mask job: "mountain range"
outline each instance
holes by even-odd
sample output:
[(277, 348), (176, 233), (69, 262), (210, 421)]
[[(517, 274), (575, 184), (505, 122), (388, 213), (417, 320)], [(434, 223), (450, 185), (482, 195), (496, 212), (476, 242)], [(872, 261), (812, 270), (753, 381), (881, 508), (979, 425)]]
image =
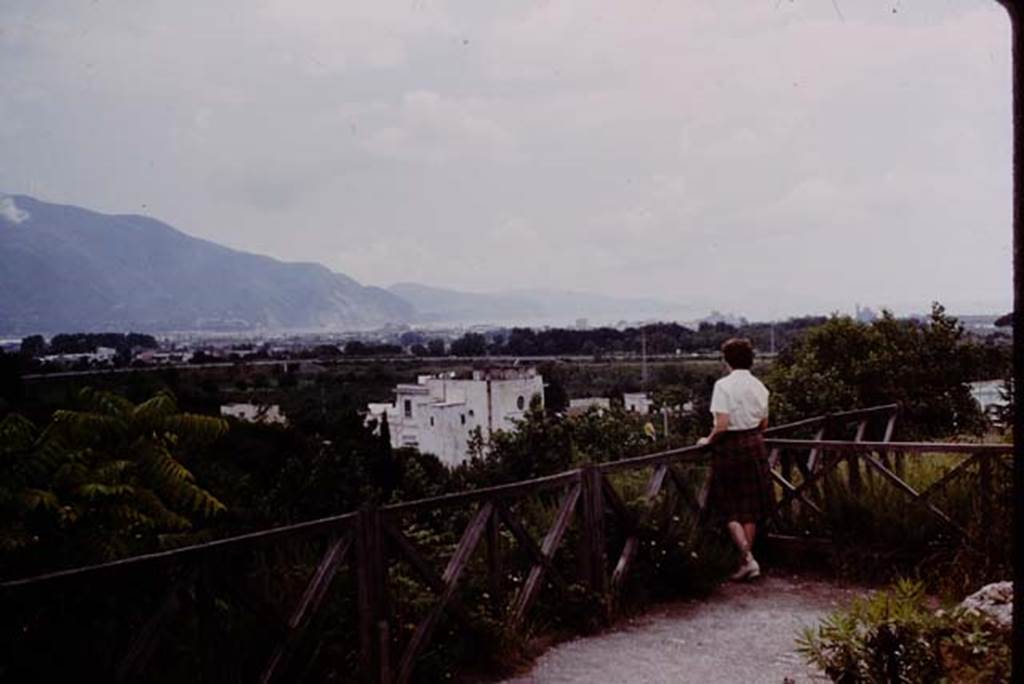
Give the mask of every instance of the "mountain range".
[(317, 263), (291, 263), (230, 248), (185, 234), (165, 223), (142, 215), (103, 214), (80, 207), (47, 203), (24, 195), (0, 195), (0, 335), (80, 331), (135, 330), (150, 332), (198, 330), (340, 330), (367, 329), (388, 324), (470, 322), (508, 323), (593, 316), (635, 317), (668, 312), (669, 306), (653, 300), (621, 299), (586, 294), (530, 290), (496, 294), (469, 293), (405, 282), (386, 289), (366, 285)]

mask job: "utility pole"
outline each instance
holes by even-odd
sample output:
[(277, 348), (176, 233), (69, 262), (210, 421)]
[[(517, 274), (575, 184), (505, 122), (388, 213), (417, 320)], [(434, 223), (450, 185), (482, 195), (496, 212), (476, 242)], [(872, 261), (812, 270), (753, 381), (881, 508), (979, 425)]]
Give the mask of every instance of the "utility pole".
[(647, 386), (647, 362), (646, 339), (646, 333), (645, 328), (641, 327), (642, 358), (641, 379), (642, 390), (646, 392)]

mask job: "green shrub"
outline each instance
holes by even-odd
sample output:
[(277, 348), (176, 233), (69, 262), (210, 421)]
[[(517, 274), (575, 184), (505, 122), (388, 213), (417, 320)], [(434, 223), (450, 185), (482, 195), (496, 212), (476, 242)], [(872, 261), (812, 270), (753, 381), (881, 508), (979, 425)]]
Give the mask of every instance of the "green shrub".
[(890, 591), (877, 593), (869, 598), (857, 599), (847, 608), (837, 611), (825, 619), (818, 627), (805, 629), (797, 640), (798, 650), (809, 663), (822, 669), (831, 680), (843, 684), (905, 682), (1010, 682), (1010, 650), (1009, 635), (1000, 633), (982, 618), (957, 609), (935, 612), (928, 606), (923, 584), (901, 579)]
[[(949, 598), (966, 595), (972, 588), (1005, 578), (1012, 568), (1012, 479), (1010, 470), (991, 459), (991, 491), (986, 495), (979, 482), (979, 464), (973, 464), (928, 499), (963, 531), (963, 535), (923, 505), (874, 471), (863, 467), (859, 490), (849, 487), (847, 464), (843, 463), (807, 491), (807, 496), (817, 503), (824, 515), (820, 515), (799, 503), (788, 507), (775, 523), (775, 532), (833, 539), (830, 551), (831, 566), (842, 576), (862, 582), (887, 583), (908, 576), (925, 581), (928, 591)], [(900, 471), (903, 480), (920, 493), (969, 457), (957, 454), (931, 453), (907, 457)], [(798, 485), (803, 481), (797, 472), (792, 481)], [(991, 514), (987, 517), (982, 511), (987, 505)]]

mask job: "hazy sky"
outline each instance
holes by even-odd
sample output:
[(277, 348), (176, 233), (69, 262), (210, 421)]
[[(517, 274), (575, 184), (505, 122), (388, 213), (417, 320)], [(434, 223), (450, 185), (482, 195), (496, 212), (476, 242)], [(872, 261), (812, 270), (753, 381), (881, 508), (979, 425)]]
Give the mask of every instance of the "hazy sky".
[(4, 0), (0, 7), (0, 190), (112, 212), (150, 214), (196, 236), (289, 260), (314, 260), (373, 285), (407, 280), (478, 291), (541, 287), (663, 298), (695, 312), (717, 307), (758, 318), (884, 304), (906, 312), (938, 298), (955, 311), (1009, 308), (1011, 296), (1011, 161), (1009, 24), (992, 0), (834, 0), (654, 1), (586, 0), (437, 2), (433, 0), (84, 1)]

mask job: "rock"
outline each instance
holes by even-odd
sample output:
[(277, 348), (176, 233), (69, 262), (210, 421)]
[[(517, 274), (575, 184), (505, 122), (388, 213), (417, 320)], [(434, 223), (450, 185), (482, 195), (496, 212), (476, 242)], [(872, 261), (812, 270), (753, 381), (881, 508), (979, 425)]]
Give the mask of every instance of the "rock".
[(1010, 631), (1012, 623), (1013, 582), (1005, 581), (987, 585), (965, 599), (961, 602), (960, 607), (969, 613), (983, 616), (1002, 630)]

